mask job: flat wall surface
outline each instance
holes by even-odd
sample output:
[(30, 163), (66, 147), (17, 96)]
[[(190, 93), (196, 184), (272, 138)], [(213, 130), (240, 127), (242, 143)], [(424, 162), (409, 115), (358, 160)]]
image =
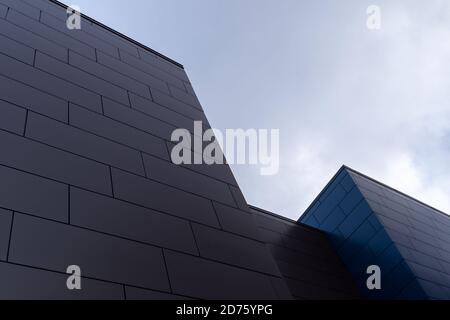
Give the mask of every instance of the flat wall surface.
[[(69, 30), (66, 25), (66, 10), (51, 1), (37, 0), (0, 0), (0, 294), (0, 298), (109, 299), (232, 299), (277, 299), (286, 296), (278, 267), (265, 244), (260, 238), (253, 217), (228, 165), (175, 165), (170, 162), (171, 134), (177, 127), (193, 130), (193, 120), (202, 120), (207, 128), (209, 124), (184, 70), (179, 66), (87, 19), (82, 19), (81, 30)], [(66, 269), (70, 264), (81, 267), (82, 290), (68, 290)]]

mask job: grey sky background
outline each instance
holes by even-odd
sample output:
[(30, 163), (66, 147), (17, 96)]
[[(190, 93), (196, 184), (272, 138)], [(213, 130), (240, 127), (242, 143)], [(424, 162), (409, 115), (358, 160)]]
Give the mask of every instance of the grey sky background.
[[(294, 219), (298, 218), (343, 163), (444, 211), (450, 212), (450, 0), (341, 1), (325, 0), (309, 1), (295, 0), (129, 0), (75, 0), (67, 3), (80, 6), (83, 12), (105, 24), (182, 63), (186, 69), (212, 126), (219, 129), (234, 128), (280, 128), (280, 173), (274, 176), (260, 176), (258, 167), (233, 165), (233, 171), (249, 203)], [(378, 5), (382, 10), (381, 30), (371, 32), (366, 27), (368, 5)]]

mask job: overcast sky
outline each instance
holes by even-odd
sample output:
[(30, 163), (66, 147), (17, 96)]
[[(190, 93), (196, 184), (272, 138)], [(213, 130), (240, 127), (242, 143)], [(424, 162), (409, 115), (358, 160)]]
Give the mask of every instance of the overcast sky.
[[(233, 128), (279, 128), (281, 142), (279, 175), (261, 176), (258, 167), (234, 166), (233, 171), (249, 203), (291, 218), (297, 219), (338, 169), (345, 164), (442, 210), (450, 212), (450, 0), (327, 1), (278, 0), (74, 0), (71, 4), (79, 5), (84, 13), (174, 59), (184, 65), (213, 127), (220, 129)], [(378, 5), (381, 9), (381, 29), (374, 31), (366, 28), (368, 5)]]

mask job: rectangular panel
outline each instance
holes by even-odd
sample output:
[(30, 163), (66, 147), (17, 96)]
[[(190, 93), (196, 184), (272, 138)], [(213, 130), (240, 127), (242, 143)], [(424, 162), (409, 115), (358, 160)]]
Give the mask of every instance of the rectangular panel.
[(146, 167), (146, 171), (149, 178), (153, 179), (190, 192), (227, 204), (232, 206), (235, 205), (234, 200), (226, 183), (216, 180), (174, 164), (167, 161), (161, 160), (150, 156), (144, 155), (144, 162)]
[[(69, 53), (69, 63), (74, 66), (88, 73), (98, 77), (114, 84), (129, 91), (133, 92), (137, 94), (150, 99), (150, 92), (149, 88), (145, 85), (125, 75), (121, 74), (94, 61), (89, 60), (78, 54), (71, 51)], [(125, 104), (129, 104), (128, 100)]]
[(38, 21), (31, 19), (15, 11), (10, 10), (8, 14), (8, 20), (44, 38), (52, 41), (65, 48), (69, 48), (91, 59), (95, 60), (95, 51), (93, 47), (90, 47), (83, 43), (63, 33), (57, 31), (43, 24)]
[(169, 290), (169, 285), (163, 259), (162, 250), (154, 247), (62, 224), (17, 214), (15, 215), (10, 252), (10, 261), (16, 263), (62, 272), (66, 271), (68, 266), (73, 265), (79, 266), (83, 276), (157, 290)]
[(121, 73), (137, 80), (144, 83), (149, 86), (167, 93), (169, 92), (166, 83), (161, 80), (156, 78), (141, 71), (112, 57), (102, 53), (98, 51), (98, 62), (103, 65)]
[(14, 24), (3, 19), (0, 19), (0, 33), (7, 37), (30, 47), (46, 53), (62, 61), (67, 62), (67, 49), (52, 42), (18, 26)]
[(205, 126), (209, 124), (203, 112), (182, 102), (175, 99), (157, 90), (151, 90), (153, 98), (155, 102), (172, 110), (179, 113), (184, 115), (194, 120), (203, 121)]
[(25, 126), (26, 110), (6, 102), (0, 100), (0, 128), (17, 134), (23, 134)]
[(130, 93), (130, 97), (131, 103), (132, 108), (140, 111), (152, 117), (156, 118), (160, 120), (168, 123), (178, 128), (184, 128), (192, 132), (194, 125), (194, 121), (191, 119), (185, 116), (175, 112), (152, 101), (143, 98), (134, 94)]
[(68, 222), (68, 186), (19, 171), (0, 166), (0, 206), (6, 208), (13, 210), (40, 216), (45, 218)]
[(35, 66), (40, 69), (81, 87), (88, 90), (110, 98), (123, 104), (129, 105), (129, 99), (126, 90), (123, 89), (99, 78), (66, 64), (62, 64), (49, 56), (37, 52), (36, 57)]
[(44, 143), (76, 154), (85, 157), (135, 173), (140, 175), (144, 175), (144, 170), (140, 153), (137, 151), (122, 145), (97, 136), (83, 131), (40, 115), (33, 113), (29, 113), (27, 124), (27, 137), (40, 141)]
[(165, 251), (165, 255), (172, 288), (174, 293), (205, 299), (231, 299), (235, 300), (246, 299), (258, 300), (259, 299), (275, 299), (276, 295), (271, 285), (269, 276), (254, 272), (190, 256), (168, 251)]
[(164, 71), (163, 70), (145, 62), (137, 57), (127, 53), (121, 51), (121, 60), (128, 64), (129, 64), (148, 74), (160, 79), (178, 88), (184, 88), (182, 81), (169, 73)]
[(69, 30), (66, 25), (65, 21), (59, 19), (43, 11), (40, 21), (50, 27), (54, 29), (64, 33), (94, 48), (96, 48), (108, 54), (118, 58), (119, 56), (117, 48), (98, 38), (91, 35), (84, 31), (83, 26), (88, 27), (89, 22), (83, 19), (82, 18), (81, 30)]
[(220, 261), (253, 270), (275, 275), (280, 275), (277, 267), (273, 259), (264, 243), (241, 237), (215, 229), (195, 224), (193, 226), (194, 232), (201, 256), (207, 258)]
[(60, 273), (46, 271), (27, 267), (4, 263), (0, 263), (0, 296), (0, 300), (124, 300), (123, 285), (82, 278), (81, 281), (82, 290), (68, 290), (66, 284), (69, 275)]
[(21, 0), (37, 8), (42, 10), (44, 12), (50, 13), (50, 14), (59, 18), (60, 19), (65, 21), (65, 20), (67, 16), (66, 10), (62, 7), (51, 2), (47, 0)]
[(4, 55), (0, 54), (0, 65), (4, 66), (0, 70), (0, 74), (34, 87), (63, 99), (67, 101), (71, 101), (90, 108), (101, 113), (101, 102), (100, 95), (95, 94), (90, 91), (32, 67)]
[(61, 121), (67, 121), (68, 115), (68, 105), (65, 101), (33, 88), (13, 80), (7, 78), (0, 75), (0, 98), (28, 109), (44, 114)]
[(126, 107), (108, 99), (103, 99), (104, 103), (104, 111), (105, 115), (123, 123), (144, 131), (166, 140), (169, 140), (173, 131), (175, 128), (163, 122), (145, 115), (132, 109)]
[(1, 3), (24, 14), (36, 20), (39, 20), (40, 13), (39, 9), (36, 8), (22, 1), (12, 0), (0, 0), (0, 4)]
[(142, 48), (138, 48), (140, 56), (143, 61), (163, 70), (171, 74), (184, 81), (189, 82), (189, 80), (184, 69), (162, 58), (157, 56), (153, 53), (146, 50)]
[(0, 52), (30, 65), (34, 64), (33, 63), (35, 50), (20, 43), (2, 35), (0, 35)]
[(86, 32), (95, 37), (103, 40), (109, 44), (136, 56), (138, 56), (137, 46), (133, 44), (120, 36), (113, 33), (94, 23), (85, 23), (84, 29)]
[(119, 170), (113, 169), (112, 172), (115, 197), (124, 200), (147, 207), (148, 208), (157, 210), (194, 221), (218, 227), (219, 225), (210, 200), (205, 199), (147, 179), (132, 175)]
[(90, 160), (53, 148), (37, 142), (8, 133), (0, 131), (0, 150), (8, 150), (0, 153), (0, 164), (13, 167), (18, 169), (39, 175), (65, 183), (83, 187), (95, 191), (107, 194), (111, 194), (110, 176), (108, 167)]
[(228, 231), (246, 236), (255, 239), (259, 240), (260, 238), (259, 233), (256, 226), (256, 222), (254, 218), (253, 214), (246, 212), (227, 206), (217, 203), (213, 203), (218, 216), (221, 225), (223, 229)]
[(137, 129), (101, 115), (82, 108), (75, 105), (70, 105), (70, 123), (71, 125), (93, 133), (106, 138), (156, 156), (168, 160), (169, 156), (165, 142), (161, 139)]
[(75, 188), (71, 188), (70, 196), (71, 214), (71, 224), (143, 242), (189, 253), (198, 254), (195, 244), (191, 228), (188, 222), (177, 218), (107, 197), (85, 191)]

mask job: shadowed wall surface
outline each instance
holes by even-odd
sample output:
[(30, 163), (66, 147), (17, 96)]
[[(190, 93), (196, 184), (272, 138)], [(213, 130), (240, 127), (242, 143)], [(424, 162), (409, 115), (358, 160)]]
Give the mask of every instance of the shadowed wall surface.
[[(202, 120), (206, 129), (210, 126), (182, 66), (86, 18), (81, 20), (81, 30), (69, 30), (66, 26), (66, 9), (52, 2), (41, 0), (0, 0), (0, 238), (0, 298), (123, 299), (174, 299), (183, 298), (206, 299), (277, 299), (290, 296), (277, 266), (264, 242), (260, 238), (252, 215), (228, 165), (194, 165), (176, 166), (170, 162), (171, 134), (178, 127), (193, 131), (193, 120)], [(68, 265), (78, 265), (82, 272), (82, 290), (69, 291), (66, 287)]]

